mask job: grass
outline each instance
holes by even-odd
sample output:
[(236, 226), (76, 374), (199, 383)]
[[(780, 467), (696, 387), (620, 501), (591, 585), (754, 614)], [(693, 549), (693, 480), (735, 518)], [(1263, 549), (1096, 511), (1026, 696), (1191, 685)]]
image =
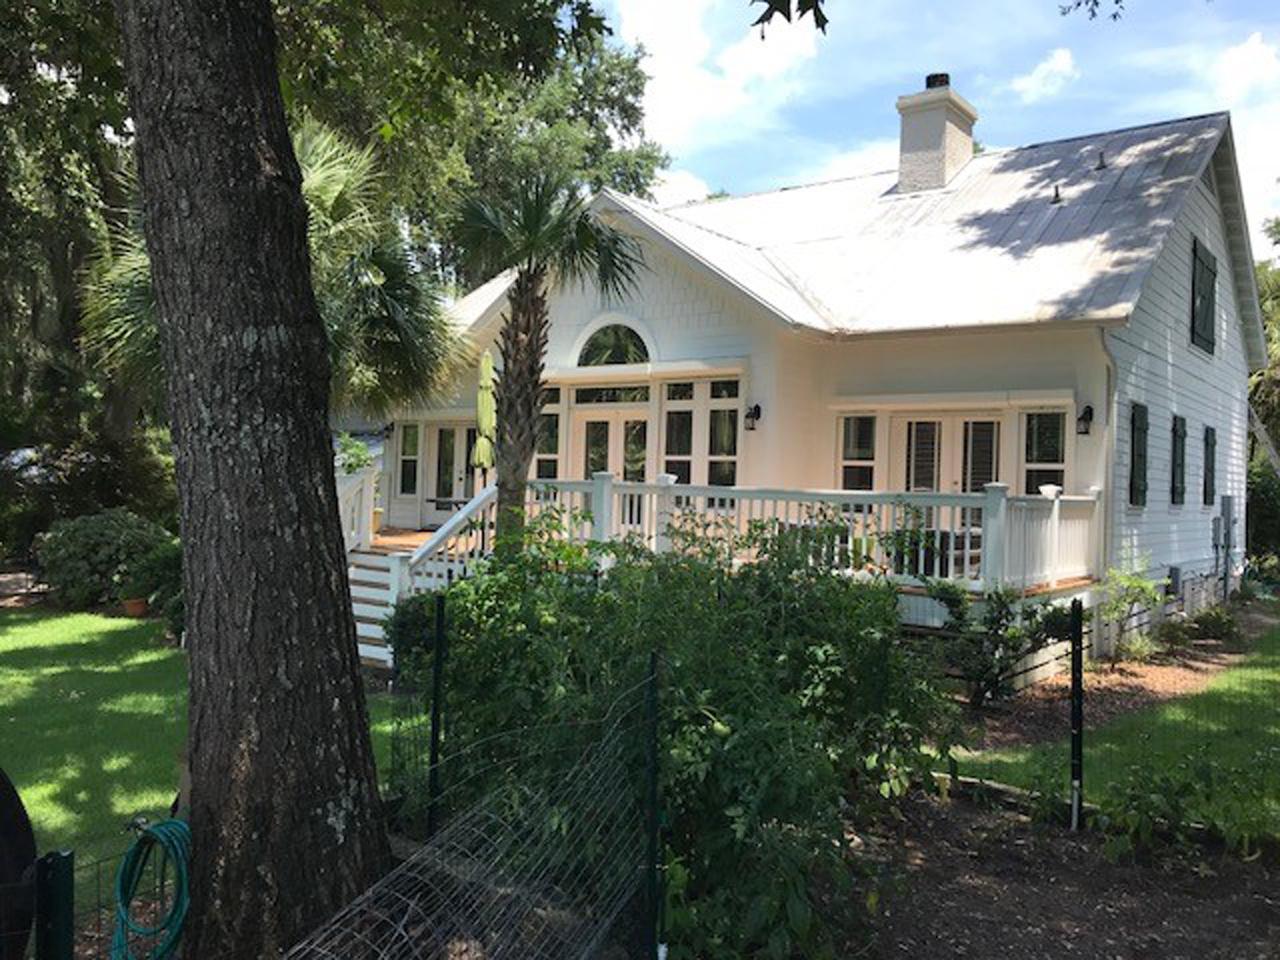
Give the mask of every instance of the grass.
[[(1192, 758), (1204, 756), (1225, 767), (1252, 771), (1253, 777), (1222, 802), (1239, 804), (1243, 788), (1253, 793), (1248, 799), (1272, 833), (1280, 837), (1280, 632), (1279, 628), (1261, 636), (1244, 660), (1214, 677), (1204, 691), (1119, 717), (1103, 728), (1085, 732), (1084, 783), (1086, 798), (1096, 801), (1105, 794), (1107, 785), (1124, 777), (1137, 766), (1153, 773), (1172, 771)], [(961, 755), (960, 773), (1033, 789), (1065, 783), (1069, 777), (1069, 738), (1046, 744)]]
[[(186, 737), (186, 669), (184, 652), (162, 643), (163, 626), (158, 622), (29, 608), (0, 610), (0, 765), (14, 782), (33, 821), (39, 849), (73, 848), (79, 865), (121, 855), (129, 840), (121, 834), (124, 824), (138, 814), (163, 818), (177, 790), (180, 758)], [(390, 698), (378, 695), (369, 699), (375, 754), (380, 766), (388, 757), (391, 722)]]

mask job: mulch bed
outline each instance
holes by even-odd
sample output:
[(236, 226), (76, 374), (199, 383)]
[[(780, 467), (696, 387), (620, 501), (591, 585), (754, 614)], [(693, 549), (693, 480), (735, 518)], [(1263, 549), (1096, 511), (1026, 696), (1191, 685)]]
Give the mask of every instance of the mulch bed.
[[(1186, 647), (1147, 662), (1097, 662), (1084, 676), (1086, 704), (1085, 729), (1101, 728), (1119, 716), (1204, 690), (1215, 675), (1241, 660), (1249, 643), (1229, 645), (1217, 640), (1196, 640)], [(1064, 739), (1070, 732), (1070, 678), (1068, 673), (1060, 673), (1026, 689), (1008, 701), (983, 711), (970, 742), (971, 749), (980, 750), (1018, 747)], [(1280, 617), (1256, 604), (1237, 612), (1244, 637), (1254, 637), (1280, 624)]]
[(1142, 865), (1109, 863), (1101, 854), (1101, 837), (1091, 832), (1074, 833), (1058, 827), (1034, 825), (1021, 813), (974, 801), (918, 795), (905, 804), (904, 818), (858, 838), (859, 855), (887, 884), (878, 913), (871, 919), (872, 947), (844, 954), (872, 958), (978, 958), (1138, 960), (1277, 960), (1280, 956), (1280, 864), (1260, 860), (1250, 863), (1210, 850), (1183, 851)]

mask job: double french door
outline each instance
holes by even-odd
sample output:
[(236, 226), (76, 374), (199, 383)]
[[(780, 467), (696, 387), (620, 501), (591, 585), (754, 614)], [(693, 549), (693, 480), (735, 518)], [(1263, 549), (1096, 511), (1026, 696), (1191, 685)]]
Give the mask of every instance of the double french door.
[(986, 484), (1000, 480), (1001, 467), (1002, 421), (998, 415), (969, 414), (925, 414), (900, 416), (892, 422), (894, 459), (890, 469), (894, 489), (910, 492), (971, 493), (982, 492)]
[(450, 424), (429, 424), (426, 429), (426, 458), (424, 484), (424, 495), (421, 505), (421, 526), (434, 527), (446, 521), (449, 515), (472, 499), (476, 492), (475, 472), (471, 464), (477, 433), (475, 427), (462, 423)]
[(575, 410), (570, 454), (574, 478), (590, 479), (595, 472), (608, 471), (625, 482), (644, 482), (647, 478), (647, 465), (649, 457), (649, 423), (647, 411), (639, 410)]
[[(894, 463), (891, 471), (897, 489), (910, 493), (982, 493), (986, 484), (999, 481), (1001, 474), (1002, 419), (997, 415), (950, 413), (940, 414), (905, 415), (892, 420)], [(953, 570), (974, 570), (981, 557), (982, 508), (924, 505), (902, 521), (911, 530), (893, 561), (896, 572), (920, 576), (950, 576)]]

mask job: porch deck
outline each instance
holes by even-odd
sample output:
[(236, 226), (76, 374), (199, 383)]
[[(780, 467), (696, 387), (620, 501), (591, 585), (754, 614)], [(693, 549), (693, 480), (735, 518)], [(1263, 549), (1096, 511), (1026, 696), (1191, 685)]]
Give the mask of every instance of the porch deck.
[[(676, 530), (696, 530), (699, 536), (722, 540), (727, 550), (743, 549), (741, 535), (762, 523), (794, 528), (836, 528), (841, 560), (855, 577), (877, 571), (899, 585), (904, 621), (928, 626), (938, 615), (937, 604), (924, 596), (925, 580), (948, 579), (977, 595), (997, 585), (1013, 587), (1025, 596), (1062, 597), (1088, 590), (1100, 574), (1103, 510), (1099, 491), (1065, 497), (1059, 487), (1043, 487), (1039, 496), (1014, 496), (1001, 483), (988, 484), (982, 493), (951, 494), (899, 492), (802, 491), (675, 484), (675, 477), (666, 474), (656, 483), (620, 482), (603, 472), (586, 481), (531, 481), (527, 510), (532, 517), (551, 510), (564, 537), (578, 542), (634, 538), (658, 552), (672, 549)], [(437, 529), (386, 528), (374, 534), (371, 521), (372, 485), (367, 479), (351, 479), (341, 507), (351, 564), (352, 592), (362, 656), (390, 660), (382, 641), (381, 621), (400, 594), (433, 590), (468, 574), (492, 547), (496, 514), (496, 488), (486, 487)]]
[(429, 528), (419, 529), (385, 527), (373, 533), (372, 542), (365, 548), (374, 552), (387, 554), (402, 553), (411, 554), (429, 539), (440, 527), (434, 526)]

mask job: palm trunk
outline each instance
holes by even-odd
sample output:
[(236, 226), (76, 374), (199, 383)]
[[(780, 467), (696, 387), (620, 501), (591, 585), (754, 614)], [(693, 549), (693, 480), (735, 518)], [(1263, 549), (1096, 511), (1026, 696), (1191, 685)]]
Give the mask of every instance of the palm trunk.
[(500, 554), (507, 555), (520, 549), (523, 537), (527, 478), (537, 443), (543, 399), (543, 377), (548, 330), (548, 315), (545, 289), (546, 271), (541, 265), (519, 270), (508, 292), (509, 315), (505, 318), (500, 337), (501, 374), (496, 385), (497, 433), (495, 445), (497, 476), (497, 546)]
[(381, 820), (337, 508), (328, 414), (329, 370), (325, 332), (312, 291), (301, 177), (289, 138), (278, 83), (271, 5), (267, 0), (116, 0), (126, 56), (151, 264), (158, 305), (180, 497), (190, 683), (188, 754), (191, 774), (192, 898), (185, 937), (186, 957), (273, 957), (366, 888), (385, 866), (387, 846)]

